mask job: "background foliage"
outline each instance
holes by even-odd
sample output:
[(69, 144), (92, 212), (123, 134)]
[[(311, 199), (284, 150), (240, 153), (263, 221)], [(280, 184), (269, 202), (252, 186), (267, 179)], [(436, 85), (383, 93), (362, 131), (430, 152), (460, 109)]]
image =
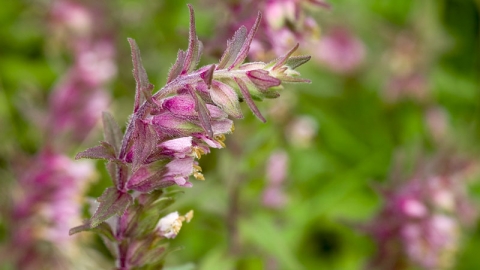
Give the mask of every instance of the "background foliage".
[[(380, 183), (388, 185), (396, 155), (400, 152), (406, 156), (405, 175), (409, 175), (420, 158), (447, 150), (476, 158), (480, 153), (480, 2), (463, 0), (416, 1), (412, 0), (331, 0), (332, 9), (313, 13), (324, 33), (338, 24), (347, 28), (365, 43), (366, 55), (361, 67), (353, 73), (339, 75), (314, 60), (299, 69), (303, 77), (311, 79), (313, 84), (293, 86), (284, 90), (278, 102), (265, 101), (258, 106), (268, 120), (264, 125), (244, 108), (246, 120), (236, 122), (236, 132), (227, 138), (225, 151), (215, 151), (201, 160), (206, 182), (195, 181), (193, 189), (186, 189), (171, 209), (183, 212), (194, 209), (195, 217), (172, 242), (172, 246), (185, 248), (170, 255), (166, 265), (184, 265), (175, 269), (266, 269), (275, 263), (282, 269), (361, 269), (375, 252), (374, 241), (357, 227), (369, 221), (382, 206), (383, 201), (372, 187)], [(27, 111), (46, 106), (50, 89), (69, 62), (69, 58), (57, 52), (45, 23), (49, 1), (26, 1), (4, 1), (0, 10), (0, 134), (1, 199), (6, 203), (15, 176), (11, 172), (11, 160), (37, 152), (43, 135), (28, 117)], [(114, 98), (110, 108), (120, 123), (125, 123), (133, 105), (134, 83), (127, 37), (135, 38), (141, 49), (145, 67), (156, 89), (165, 84), (166, 76), (179, 48), (186, 48), (188, 32), (187, 1), (148, 1), (114, 0), (105, 5), (110, 23), (114, 25), (117, 51), (118, 75), (109, 89)], [(265, 168), (268, 157), (276, 149), (285, 149), (289, 156), (288, 174), (284, 189), (289, 199), (285, 207), (276, 210), (262, 206), (262, 193), (266, 186)], [(198, 35), (208, 47), (225, 18), (222, 5), (200, 0), (191, 2), (196, 9)], [(389, 98), (389, 80), (395, 76), (395, 61), (406, 61), (425, 81), (424, 93), (420, 95), (404, 93), (395, 98)], [(480, 246), (480, 225), (478, 221), (472, 229), (464, 232), (456, 269), (475, 269), (480, 263), (477, 253)], [(310, 143), (304, 146), (293, 139), (290, 130), (292, 121), (301, 116), (307, 116), (314, 120), (315, 134)], [(108, 184), (104, 164), (98, 163), (99, 175), (87, 194), (97, 198)], [(405, 35), (416, 44), (414, 50), (398, 55), (403, 45), (396, 44), (397, 35)], [(101, 139), (100, 129), (96, 129), (78, 149), (84, 149)], [(429, 120), (433, 109), (446, 126), (438, 131)], [(479, 178), (475, 176), (470, 187), (471, 196), (480, 200)], [(5, 240), (9, 231), (0, 218), (0, 241)], [(212, 56), (203, 55), (204, 64), (214, 61)], [(0, 261), (0, 269), (8, 269)], [(286, 115), (278, 114), (285, 109)]]

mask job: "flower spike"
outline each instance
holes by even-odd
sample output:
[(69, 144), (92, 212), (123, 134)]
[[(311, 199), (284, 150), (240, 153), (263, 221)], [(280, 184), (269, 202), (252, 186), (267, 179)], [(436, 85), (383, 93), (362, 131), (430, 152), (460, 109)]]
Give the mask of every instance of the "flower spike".
[[(171, 216), (160, 219), (165, 209), (174, 199), (163, 189), (175, 185), (181, 187), (193, 187), (188, 177), (192, 176), (198, 180), (205, 180), (197, 160), (203, 155), (209, 153), (211, 148), (225, 148), (225, 135), (234, 131), (233, 121), (228, 117), (237, 118), (243, 117), (239, 101), (244, 100), (254, 115), (262, 121), (266, 121), (254, 101), (278, 97), (278, 91), (287, 82), (305, 82), (294, 69), (308, 61), (309, 57), (290, 57), (298, 45), (284, 56), (270, 63), (259, 62), (243, 64), (261, 20), (260, 12), (254, 25), (249, 31), (242, 26), (227, 43), (227, 48), (218, 64), (212, 64), (196, 69), (203, 48), (196, 34), (194, 12), (192, 6), (188, 5), (190, 16), (189, 45), (186, 51), (179, 51), (175, 62), (169, 72), (166, 85), (155, 93), (150, 93), (153, 87), (149, 82), (141, 61), (140, 50), (133, 39), (129, 39), (132, 52), (136, 89), (134, 109), (125, 132), (124, 136), (110, 114), (104, 114), (105, 141), (78, 154), (77, 158), (97, 158), (107, 160), (107, 168), (115, 187), (108, 188), (99, 199), (98, 208), (89, 220), (83, 224), (71, 230), (71, 234), (86, 230), (91, 230), (111, 232), (108, 240), (111, 246), (117, 249), (117, 265), (128, 265), (128, 269), (140, 268), (147, 265), (152, 269), (159, 269), (159, 264), (151, 263), (150, 256), (161, 257), (165, 255), (167, 240), (174, 237), (178, 233), (182, 219), (189, 221), (189, 217)], [(109, 226), (111, 218), (116, 218), (115, 227)], [(159, 224), (160, 228), (155, 229), (155, 224)]]

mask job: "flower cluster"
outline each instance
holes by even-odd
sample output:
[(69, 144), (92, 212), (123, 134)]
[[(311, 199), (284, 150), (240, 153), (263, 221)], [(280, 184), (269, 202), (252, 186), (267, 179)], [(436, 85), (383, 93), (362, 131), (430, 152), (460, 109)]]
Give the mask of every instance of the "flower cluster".
[(190, 188), (189, 176), (193, 175), (197, 179), (204, 180), (197, 160), (203, 155), (209, 153), (211, 148), (224, 148), (225, 134), (233, 132), (233, 121), (227, 117), (243, 118), (239, 102), (244, 101), (258, 119), (266, 121), (253, 101), (279, 97), (278, 91), (284, 83), (310, 82), (299, 77), (294, 69), (310, 60), (309, 56), (292, 56), (298, 45), (283, 56), (268, 63), (258, 62), (242, 64), (247, 57), (252, 41), (261, 21), (260, 13), (249, 31), (242, 25), (228, 42), (226, 50), (218, 63), (196, 69), (202, 50), (202, 45), (196, 34), (193, 8), (189, 5), (190, 17), (189, 46), (186, 51), (179, 50), (176, 61), (169, 72), (166, 86), (152, 94), (153, 88), (142, 65), (140, 52), (134, 40), (130, 39), (136, 84), (136, 91), (133, 113), (123, 135), (112, 116), (105, 112), (103, 117), (105, 141), (78, 154), (76, 158), (90, 158), (107, 160), (107, 167), (115, 187), (107, 188), (98, 200), (99, 206), (91, 218), (82, 225), (72, 229), (71, 234), (86, 230), (93, 230), (102, 234), (116, 259), (119, 270), (146, 265), (159, 268), (167, 244), (164, 239), (173, 237), (179, 232), (181, 221), (191, 219), (191, 214), (179, 219), (178, 214), (170, 214), (157, 222), (167, 205), (174, 199), (164, 188), (175, 185)]
[(103, 25), (103, 19), (100, 15), (92, 11), (93, 7), (88, 7), (75, 2), (60, 0), (52, 3), (51, 26), (54, 36), (58, 36), (61, 44), (66, 44), (68, 51), (73, 52), (73, 64), (55, 87), (50, 99), (50, 104), (52, 112), (49, 116), (49, 121), (48, 125), (53, 137), (70, 132), (74, 139), (81, 141), (85, 138), (101, 117), (101, 111), (106, 109), (110, 99), (105, 87), (112, 80), (116, 73), (115, 56), (115, 49), (109, 32), (102, 28), (95, 28), (94, 24)]
[[(48, 254), (42, 252), (41, 242), (53, 243), (58, 247), (62, 246), (62, 251), (56, 251), (66, 256), (74, 247), (73, 242), (68, 236), (68, 232), (71, 226), (78, 222), (81, 210), (79, 192), (84, 189), (88, 179), (94, 175), (93, 164), (87, 161), (77, 163), (65, 156), (46, 149), (31, 161), (31, 167), (20, 176), (18, 182), (23, 189), (14, 197), (16, 204), (11, 217), (17, 226), (12, 237), (12, 246), (22, 248), (17, 251), (13, 250), (17, 259), (17, 266), (23, 269), (35, 269), (40, 265), (50, 265)], [(63, 259), (59, 257), (55, 259), (59, 264)]]
[(356, 37), (351, 31), (343, 27), (336, 27), (331, 29), (323, 36), (315, 47), (314, 57), (321, 63), (332, 71), (341, 74), (348, 74), (357, 70), (364, 61), (365, 55), (365, 48), (361, 40)]
[(435, 174), (422, 177), (418, 176), (413, 178), (395, 189), (389, 190), (383, 192), (386, 202), (385, 206), (379, 214), (372, 222), (368, 230), (378, 244), (378, 250), (376, 259), (372, 262), (376, 269), (407, 269), (407, 266), (418, 266), (424, 269), (450, 269), (454, 264), (454, 258), (460, 244), (462, 226), (469, 226), (475, 218), (475, 212), (473, 206), (467, 197), (464, 180), (466, 171), (464, 166), (463, 170), (442, 174)]
[(108, 37), (108, 30), (94, 28), (94, 24), (101, 24), (101, 13), (92, 11), (94, 7), (72, 1), (58, 0), (51, 3), (49, 17), (50, 35), (59, 37), (51, 45), (66, 46), (65, 51), (73, 57), (73, 63), (54, 88), (50, 96), (49, 107), (44, 114), (48, 120), (42, 128), (41, 132), (46, 134), (43, 148), (25, 163), (20, 160), (13, 161), (13, 166), (17, 168), (17, 185), (14, 191), (10, 222), (17, 227), (11, 237), (12, 249), (8, 251), (14, 255), (9, 257), (19, 269), (37, 269), (41, 267), (50, 268), (56, 266), (63, 268), (71, 268), (70, 261), (79, 254), (76, 248), (76, 239), (68, 237), (69, 228), (80, 221), (81, 208), (79, 195), (83, 193), (87, 184), (94, 174), (94, 167), (92, 161), (75, 162), (65, 154), (70, 151), (89, 134), (101, 115), (97, 111), (105, 109), (109, 101), (109, 97), (104, 87), (114, 76), (115, 72), (113, 43)]
[[(263, 33), (253, 40), (249, 54), (254, 59), (259, 59), (263, 60), (271, 57), (281, 55), (292, 46), (299, 42), (309, 47), (318, 41), (320, 34), (320, 30), (315, 20), (307, 14), (306, 9), (325, 9), (331, 7), (326, 2), (317, 0), (263, 0), (255, 1), (243, 0), (241, 1), (227, 1), (227, 7), (229, 11), (228, 21), (225, 23), (230, 27), (224, 28), (223, 26), (221, 31), (227, 30), (228, 34), (238, 28), (239, 24), (252, 25), (255, 19), (252, 15), (254, 10), (262, 10), (265, 15), (262, 25), (264, 29)], [(211, 42), (215, 45), (219, 42)]]

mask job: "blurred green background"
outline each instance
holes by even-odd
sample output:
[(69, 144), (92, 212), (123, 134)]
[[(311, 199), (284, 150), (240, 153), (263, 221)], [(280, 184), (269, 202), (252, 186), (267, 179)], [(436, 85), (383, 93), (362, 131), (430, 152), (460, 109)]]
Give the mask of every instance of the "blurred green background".
[[(347, 28), (364, 43), (366, 54), (361, 67), (350, 74), (338, 74), (313, 60), (299, 69), (303, 77), (311, 79), (313, 84), (287, 86), (278, 100), (266, 100), (258, 105), (267, 118), (267, 124), (262, 124), (244, 107), (245, 120), (235, 122), (236, 132), (226, 138), (227, 149), (214, 151), (200, 160), (206, 179), (205, 183), (193, 180), (194, 187), (185, 191), (171, 209), (184, 213), (193, 208), (195, 216), (191, 223), (185, 225), (171, 246), (184, 248), (168, 256), (167, 265), (185, 267), (172, 269), (272, 269), (274, 263), (281, 269), (361, 269), (375, 252), (374, 242), (356, 226), (369, 221), (382, 206), (382, 200), (371, 186), (388, 182), (395, 154), (401, 150), (412, 164), (419, 155), (430, 155), (446, 149), (477, 158), (480, 152), (480, 1), (458, 0), (419, 1), (411, 0), (331, 0), (332, 9), (311, 13), (324, 33), (337, 24)], [(50, 90), (69, 62), (68, 58), (55, 51), (46, 22), (49, 1), (4, 1), (0, 9), (0, 159), (2, 189), (7, 190), (15, 181), (10, 171), (11, 159), (20, 153), (32, 155), (40, 149), (43, 136), (24, 114), (33, 105), (38, 108), (46, 108)], [(144, 65), (156, 90), (165, 84), (168, 71), (176, 56), (177, 50), (186, 48), (188, 41), (188, 12), (185, 0), (163, 1), (114, 0), (105, 2), (109, 21), (114, 27), (117, 52), (118, 75), (109, 89), (113, 99), (110, 108), (119, 123), (125, 123), (132, 107), (134, 95), (134, 83), (127, 37), (135, 38), (141, 49)], [(271, 209), (262, 205), (262, 193), (267, 184), (265, 172), (266, 163), (272, 152), (283, 148), (289, 155), (287, 178), (284, 187), (288, 201), (281, 209)], [(221, 5), (199, 0), (190, 2), (196, 10), (198, 35), (205, 45), (212, 40), (226, 18)], [(465, 231), (455, 269), (479, 269), (480, 225), (478, 221), (472, 230)], [(389, 83), (396, 75), (396, 60), (408, 66), (423, 79), (422, 93), (390, 93)], [(297, 119), (307, 119), (314, 131), (303, 145), (294, 139), (291, 129)], [(98, 197), (109, 184), (103, 163), (96, 164), (100, 174), (89, 190), (89, 196)], [(102, 137), (98, 127), (77, 150), (91, 146)], [(474, 178), (470, 190), (473, 199), (480, 200), (480, 184)], [(9, 232), (0, 219), (0, 240), (5, 239)], [(207, 54), (201, 64), (215, 63), (217, 59)], [(399, 36), (407, 38), (407, 44), (398, 41)], [(410, 51), (408, 42), (415, 44)]]

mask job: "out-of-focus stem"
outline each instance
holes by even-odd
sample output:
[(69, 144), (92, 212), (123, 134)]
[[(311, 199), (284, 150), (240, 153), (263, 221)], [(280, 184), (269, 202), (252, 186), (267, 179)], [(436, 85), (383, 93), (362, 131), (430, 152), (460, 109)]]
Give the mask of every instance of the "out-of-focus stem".
[(230, 254), (234, 256), (238, 255), (241, 251), (241, 247), (240, 240), (238, 232), (238, 222), (240, 214), (239, 207), (239, 199), (241, 182), (239, 179), (235, 179), (235, 181), (232, 181), (232, 185), (230, 190), (228, 215), (227, 216), (227, 223), (228, 239), (230, 240), (229, 245), (229, 250)]

